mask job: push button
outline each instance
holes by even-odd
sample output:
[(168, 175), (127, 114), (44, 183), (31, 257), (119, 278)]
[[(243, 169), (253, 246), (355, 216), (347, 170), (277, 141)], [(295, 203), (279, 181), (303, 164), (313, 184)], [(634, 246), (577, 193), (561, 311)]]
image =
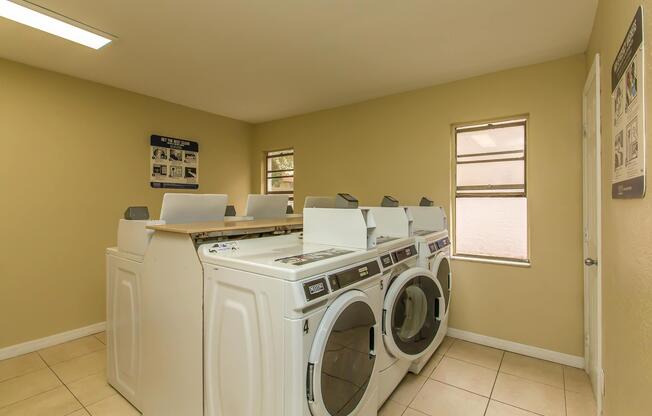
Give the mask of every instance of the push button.
[(339, 280), (337, 277), (338, 276), (330, 276), (330, 285), (332, 290), (335, 291), (339, 289), (340, 289), (340, 285)]

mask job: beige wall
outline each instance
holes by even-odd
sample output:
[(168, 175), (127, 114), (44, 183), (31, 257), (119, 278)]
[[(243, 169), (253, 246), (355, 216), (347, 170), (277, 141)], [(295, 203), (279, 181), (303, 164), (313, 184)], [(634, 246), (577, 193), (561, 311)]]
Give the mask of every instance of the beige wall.
[[(652, 203), (648, 181), (648, 195), (645, 199), (629, 200), (612, 200), (611, 195), (612, 160), (613, 154), (610, 99), (611, 93), (611, 66), (639, 4), (644, 6), (644, 22), (646, 59), (650, 59), (650, 49), (652, 45), (652, 0), (601, 0), (587, 56), (587, 72), (596, 53), (601, 53), (601, 106), (603, 175), (602, 179), (603, 199), (603, 249), (601, 259), (603, 267), (603, 291), (604, 365), (606, 385), (605, 416), (628, 416), (649, 415), (652, 411), (652, 290)], [(652, 94), (652, 70), (649, 63), (645, 66), (647, 106), (647, 119), (649, 124), (651, 107), (649, 98)], [(647, 159), (651, 158), (650, 126), (648, 125)]]
[(454, 300), (451, 325), (456, 328), (575, 355), (583, 355), (583, 291), (581, 259), (581, 95), (585, 73), (585, 56), (579, 55), (553, 62), (508, 71), (378, 99), (358, 104), (258, 125), (254, 129), (252, 189), (260, 189), (263, 151), (291, 147), (295, 148), (297, 205), (300, 209), (305, 195), (332, 195), (338, 192), (349, 192), (358, 197), (362, 204), (378, 204), (383, 194), (393, 195), (403, 203), (414, 205), (422, 195), (427, 195), (450, 210), (450, 180), (451, 124), (529, 114), (529, 206), (532, 268), (525, 268), (454, 261)]
[(116, 243), (116, 224), (128, 205), (148, 205), (153, 218), (158, 217), (163, 190), (150, 189), (148, 182), (149, 136), (154, 133), (194, 139), (200, 141), (200, 193), (227, 193), (240, 209), (244, 209), (244, 199), (250, 187), (250, 125), (117, 89), (6, 61), (0, 59), (0, 137), (2, 160), (0, 164), (0, 300), (0, 348), (105, 320), (105, 292), (104, 249)]

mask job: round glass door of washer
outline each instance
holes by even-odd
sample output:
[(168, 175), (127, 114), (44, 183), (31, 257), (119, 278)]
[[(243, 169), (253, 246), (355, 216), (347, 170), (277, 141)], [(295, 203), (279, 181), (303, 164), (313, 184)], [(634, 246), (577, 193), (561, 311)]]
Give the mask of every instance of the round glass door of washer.
[(389, 352), (396, 357), (410, 359), (415, 359), (421, 356), (432, 343), (436, 336), (440, 327), (440, 321), (445, 302), (440, 284), (435, 276), (428, 269), (418, 268), (411, 268), (404, 272), (391, 283), (385, 299), (383, 335)]

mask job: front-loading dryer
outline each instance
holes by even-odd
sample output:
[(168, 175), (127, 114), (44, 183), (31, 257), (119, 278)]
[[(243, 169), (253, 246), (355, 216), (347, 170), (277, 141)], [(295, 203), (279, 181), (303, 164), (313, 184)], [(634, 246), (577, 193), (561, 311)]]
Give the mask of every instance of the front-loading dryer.
[(382, 300), (380, 287), (381, 267), (375, 250), (356, 250), (304, 243), (295, 235), (288, 235), (202, 245), (198, 250), (205, 270), (204, 306), (204, 407), (206, 416), (310, 416), (375, 416), (377, 412), (377, 387), (378, 379), (377, 350), (381, 342), (380, 331)]
[(379, 369), (378, 408), (382, 405), (396, 388), (415, 361), (419, 359), (431, 349), (434, 342), (442, 335), (441, 320), (445, 310), (445, 301), (439, 281), (428, 269), (418, 266), (418, 253), (414, 238), (383, 238), (378, 240), (377, 250), (383, 271), (381, 282), (383, 301), (381, 316), (382, 320), (382, 346), (379, 350)]

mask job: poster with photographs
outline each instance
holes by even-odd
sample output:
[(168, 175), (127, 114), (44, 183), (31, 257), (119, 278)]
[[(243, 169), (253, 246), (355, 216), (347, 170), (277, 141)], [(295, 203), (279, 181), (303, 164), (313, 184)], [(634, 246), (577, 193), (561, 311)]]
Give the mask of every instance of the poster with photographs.
[(646, 131), (644, 88), (644, 61), (643, 12), (640, 6), (612, 67), (612, 107), (613, 129), (613, 155), (612, 198), (644, 198), (646, 188), (645, 153)]
[(152, 134), (150, 144), (150, 181), (151, 187), (156, 188), (195, 189), (199, 188), (198, 166), (199, 160), (199, 144), (193, 141), (162, 136)]

